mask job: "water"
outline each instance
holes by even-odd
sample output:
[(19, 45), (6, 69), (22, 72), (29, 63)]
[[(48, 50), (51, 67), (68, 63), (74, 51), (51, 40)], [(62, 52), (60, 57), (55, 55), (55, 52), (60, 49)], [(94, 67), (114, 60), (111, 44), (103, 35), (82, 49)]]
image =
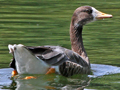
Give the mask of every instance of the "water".
[[(32, 79), (28, 80), (22, 79), (26, 77), (26, 75), (19, 75), (13, 78), (11, 77), (11, 73), (13, 69), (12, 68), (8, 68), (0, 69), (0, 83), (1, 89), (8, 89), (25, 90), (33, 89), (36, 90), (44, 90), (49, 89), (47, 90), (51, 89), (51, 90), (55, 89), (60, 90), (58, 89), (67, 90), (72, 90), (77, 89), (77, 90), (81, 89), (88, 90), (90, 89), (87, 89), (87, 85), (89, 88), (90, 83), (92, 83), (91, 79), (95, 80), (94, 79), (103, 77), (104, 75), (108, 75), (110, 76), (112, 74), (120, 73), (120, 67), (113, 66), (109, 65), (95, 64), (91, 64), (92, 73), (94, 74), (88, 75), (75, 75), (71, 77), (67, 78), (60, 75), (53, 74), (49, 75), (31, 75), (36, 77), (36, 79)], [(118, 82), (113, 82), (116, 83), (120, 83)], [(93, 86), (94, 88), (94, 85)]]
[[(120, 45), (119, 38), (120, 34), (119, 27), (120, 29), (120, 24), (119, 20), (120, 18), (119, 14), (120, 2), (119, 0), (100, 0), (102, 1), (94, 0), (83, 0), (85, 1), (75, 0), (64, 1), (62, 0), (33, 0), (23, 0), (25, 1), (19, 0), (0, 0), (0, 56), (0, 66), (1, 70), (0, 71), (4, 69), (1, 68), (8, 68), (1, 72), (0, 73), (0, 88), (14, 89), (22, 86), (25, 90), (29, 89), (33, 89), (38, 90), (45, 89), (47, 85), (47, 89), (61, 89), (70, 88), (67, 90), (72, 90), (76, 88), (86, 88), (83, 90), (91, 90), (89, 89), (98, 90), (119, 90), (120, 86), (119, 85), (120, 81), (119, 76), (120, 78), (119, 69), (120, 65), (119, 61), (120, 57), (119, 51), (120, 53)], [(46, 76), (42, 75), (39, 79), (31, 80), (24, 80), (18, 79), (14, 80), (10, 80), (11, 73), (11, 69), (8, 69), (10, 60), (13, 57), (7, 52), (9, 52), (7, 46), (8, 44), (12, 44), (16, 43), (17, 44), (21, 43), (25, 45), (31, 46), (48, 45), (59, 45), (70, 49), (69, 30), (70, 21), (74, 10), (78, 7), (85, 5), (89, 5), (94, 7), (101, 11), (108, 13), (113, 15), (113, 18), (109, 19), (102, 20), (91, 23), (85, 26), (83, 32), (84, 45), (88, 55), (92, 64), (93, 75), (89, 76), (93, 78), (89, 78), (88, 76), (76, 76), (69, 78), (67, 78), (57, 75)], [(108, 66), (106, 65), (110, 65), (110, 67)], [(97, 71), (96, 73), (93, 71)], [(9, 84), (12, 83), (12, 85)]]

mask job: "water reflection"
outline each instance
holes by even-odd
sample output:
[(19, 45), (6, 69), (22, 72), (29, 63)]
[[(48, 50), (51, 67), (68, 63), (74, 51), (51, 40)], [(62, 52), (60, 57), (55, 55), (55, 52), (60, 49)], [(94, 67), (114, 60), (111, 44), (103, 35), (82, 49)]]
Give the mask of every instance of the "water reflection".
[(11, 73), (13, 69), (10, 68), (0, 69), (0, 88), (3, 89), (21, 90), (34, 90), (32, 89), (37, 90), (61, 90), (59, 89), (64, 90), (90, 90), (88, 89), (83, 89), (86, 88), (88, 85), (89, 87), (90, 81), (91, 83), (91, 78), (95, 78), (100, 76), (112, 74), (120, 73), (120, 67), (113, 66), (109, 65), (95, 64), (91, 64), (91, 67), (93, 75), (77, 75), (67, 78), (60, 75), (53, 74), (49, 75), (31, 75), (36, 77), (36, 79), (32, 79), (28, 80), (22, 79), (27, 76), (25, 75), (20, 75), (15, 77), (11, 79), (10, 80), (11, 74)]
[[(58, 89), (67, 90), (72, 90), (77, 89), (81, 90), (89, 84), (90, 80), (90, 78), (86, 77), (82, 77), (81, 79), (79, 78), (68, 78), (62, 77), (58, 75), (52, 75), (48, 76), (40, 75), (37, 79), (25, 80), (19, 79), (21, 78), (17, 79), (13, 79), (12, 81), (13, 81), (11, 85), (8, 87), (3, 86), (5, 87), (3, 87), (4, 89), (9, 88), (17, 90), (26, 90), (30, 89), (31, 90), (31, 89), (38, 90), (44, 90), (48, 89), (46, 90), (50, 89), (55, 90), (53, 89), (58, 90)], [(67, 86), (66, 84), (67, 82)]]
[(70, 78), (68, 78), (58, 75), (46, 75), (48, 76), (43, 75), (39, 75), (35, 77), (37, 77), (37, 79), (23, 80), (22, 78), (25, 76), (19, 76), (19, 78), (15, 79), (14, 77), (13, 82), (10, 87), (15, 87), (13, 88), (17, 87), (16, 88), (15, 90), (32, 90), (30, 89), (34, 90), (32, 89), (37, 90), (60, 90), (58, 89), (65, 90), (75, 90), (73, 89), (81, 90), (85, 88), (85, 87), (89, 85), (90, 81), (90, 78), (88, 77), (86, 76), (88, 75), (74, 76)]

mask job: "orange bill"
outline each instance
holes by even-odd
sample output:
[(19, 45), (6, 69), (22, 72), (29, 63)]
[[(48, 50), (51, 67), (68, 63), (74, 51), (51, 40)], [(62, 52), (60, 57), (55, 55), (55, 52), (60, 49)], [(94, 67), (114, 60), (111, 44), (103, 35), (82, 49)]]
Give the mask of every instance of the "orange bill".
[(102, 19), (107, 18), (111, 18), (114, 17), (110, 14), (107, 14), (99, 11), (96, 11), (97, 17), (96, 15), (96, 19)]

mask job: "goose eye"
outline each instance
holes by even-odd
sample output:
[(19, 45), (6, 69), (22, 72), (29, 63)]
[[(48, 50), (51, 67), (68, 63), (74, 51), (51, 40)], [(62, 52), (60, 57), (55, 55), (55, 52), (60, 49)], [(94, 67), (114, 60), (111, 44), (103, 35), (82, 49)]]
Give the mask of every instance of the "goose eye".
[(87, 9), (84, 11), (90, 14), (92, 13), (92, 10)]

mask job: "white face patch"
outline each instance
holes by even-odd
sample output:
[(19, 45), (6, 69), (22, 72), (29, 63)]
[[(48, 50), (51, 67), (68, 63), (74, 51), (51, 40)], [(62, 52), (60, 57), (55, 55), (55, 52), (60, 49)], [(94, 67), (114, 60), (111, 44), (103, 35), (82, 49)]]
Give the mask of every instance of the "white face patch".
[(93, 13), (92, 11), (93, 18), (94, 16), (93, 21), (97, 20), (96, 17), (98, 16), (97, 12), (99, 11), (93, 7), (92, 6)]

